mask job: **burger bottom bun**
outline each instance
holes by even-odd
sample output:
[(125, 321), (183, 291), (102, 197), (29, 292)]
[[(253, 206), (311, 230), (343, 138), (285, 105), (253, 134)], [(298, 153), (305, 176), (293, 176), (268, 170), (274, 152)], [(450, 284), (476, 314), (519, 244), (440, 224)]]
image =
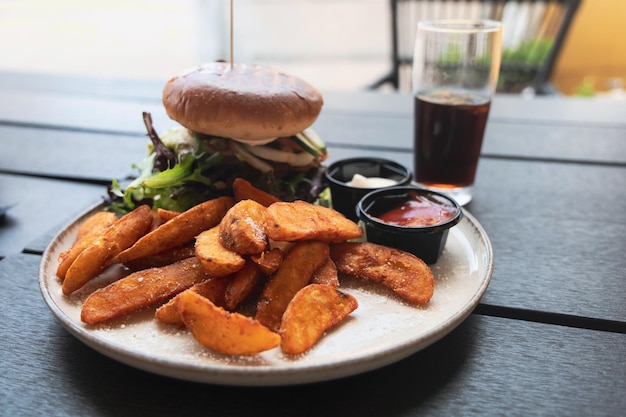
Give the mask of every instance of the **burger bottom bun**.
[(279, 137), (294, 135), (311, 126), (320, 113), (323, 101), (320, 91), (301, 79), (266, 66), (212, 62), (189, 70), (168, 80), (163, 92), (163, 103), (168, 116), (191, 130), (201, 133), (240, 140), (249, 143), (261, 143)]

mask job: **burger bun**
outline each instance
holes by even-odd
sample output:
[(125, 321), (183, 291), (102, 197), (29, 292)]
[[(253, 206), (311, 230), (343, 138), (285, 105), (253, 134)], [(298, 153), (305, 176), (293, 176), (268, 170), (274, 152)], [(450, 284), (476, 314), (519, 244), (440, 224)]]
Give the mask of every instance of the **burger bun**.
[(185, 127), (199, 133), (233, 139), (252, 144), (266, 143), (280, 137), (296, 135), (313, 124), (320, 112), (323, 102), (320, 92), (308, 83), (299, 78), (266, 66), (212, 62), (188, 70), (170, 79), (165, 86), (163, 93), (163, 103), (168, 116)]

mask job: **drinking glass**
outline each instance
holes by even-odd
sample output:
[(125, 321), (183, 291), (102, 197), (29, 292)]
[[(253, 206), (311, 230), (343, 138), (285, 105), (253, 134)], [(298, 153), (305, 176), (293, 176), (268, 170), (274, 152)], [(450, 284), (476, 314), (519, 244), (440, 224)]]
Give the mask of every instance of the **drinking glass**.
[(414, 173), (416, 182), (422, 187), (447, 194), (463, 206), (472, 200), (472, 191), (491, 101), (496, 89), (501, 59), (502, 24), (497, 21), (487, 20), (446, 19), (418, 22), (413, 63), (413, 85), (415, 128), (414, 133)]

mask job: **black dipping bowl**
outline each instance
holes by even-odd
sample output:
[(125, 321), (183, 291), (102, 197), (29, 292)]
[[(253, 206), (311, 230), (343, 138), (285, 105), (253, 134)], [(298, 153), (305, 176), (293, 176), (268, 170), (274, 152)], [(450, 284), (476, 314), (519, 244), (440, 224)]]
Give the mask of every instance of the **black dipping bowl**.
[[(461, 206), (453, 199), (443, 194), (411, 186), (402, 186), (383, 189), (370, 192), (361, 199), (357, 205), (358, 218), (364, 223), (366, 239), (370, 242), (397, 248), (413, 254), (429, 264), (436, 263), (445, 246), (449, 229), (460, 222), (463, 216)], [(401, 226), (385, 223), (376, 216), (401, 205), (410, 198), (409, 192), (415, 192), (431, 201), (454, 207), (456, 211), (451, 219), (431, 226)]]
[(330, 165), (325, 172), (326, 179), (330, 187), (332, 199), (332, 204), (333, 208), (355, 222), (359, 220), (356, 213), (356, 206), (360, 199), (373, 190), (388, 188), (389, 187), (377, 188), (358, 187), (349, 185), (348, 184), (356, 173), (368, 177), (376, 177), (392, 179), (398, 183), (393, 186), (402, 185), (406, 185), (410, 183), (412, 178), (412, 173), (409, 169), (402, 165), (393, 161), (378, 158), (361, 157), (341, 160)]

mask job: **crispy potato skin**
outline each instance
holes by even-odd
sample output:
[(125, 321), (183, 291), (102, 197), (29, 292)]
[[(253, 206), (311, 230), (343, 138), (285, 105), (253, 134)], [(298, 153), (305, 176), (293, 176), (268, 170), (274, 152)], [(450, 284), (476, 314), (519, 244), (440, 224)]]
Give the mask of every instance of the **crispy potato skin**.
[(429, 266), (420, 259), (410, 253), (388, 247), (367, 242), (347, 242), (331, 245), (331, 258), (335, 263), (340, 274), (345, 274), (372, 281), (381, 283), (405, 300), (415, 304), (424, 304), (430, 300), (434, 292), (434, 276)]
[(279, 248), (275, 247), (268, 251), (261, 252), (260, 254), (255, 254), (250, 256), (250, 260), (257, 264), (257, 265), (264, 274), (268, 276), (274, 273), (279, 267), (282, 262), (284, 255), (283, 251)]
[(170, 324), (176, 324), (181, 325), (183, 322), (178, 311), (177, 300), (182, 294), (188, 291), (196, 293), (208, 299), (217, 306), (223, 307), (225, 304), (225, 292), (230, 280), (230, 276), (224, 277), (211, 278), (196, 284), (173, 297), (169, 301), (158, 308), (155, 312), (155, 319), (163, 323)]
[(160, 268), (153, 268), (133, 273), (94, 292), (85, 300), (81, 312), (81, 320), (88, 324), (95, 324), (137, 311), (141, 309), (164, 301), (197, 283), (207, 279), (207, 275), (199, 263), (194, 257)]
[(132, 246), (118, 255), (114, 261), (118, 263), (125, 263), (140, 258), (160, 253), (192, 241), (198, 234), (219, 224), (226, 211), (234, 204), (234, 199), (229, 197), (220, 197), (200, 204), (172, 218), (141, 238)]
[(223, 246), (230, 250), (235, 251), (243, 255), (258, 254), (264, 251), (268, 244), (268, 240), (265, 232), (265, 228), (267, 213), (267, 208), (260, 204), (252, 200), (242, 200), (237, 203), (227, 211), (220, 223), (220, 240)]
[(221, 244), (219, 236), (219, 225), (203, 232), (196, 238), (195, 247), (195, 254), (208, 274), (213, 277), (225, 276), (236, 272), (243, 267), (245, 263), (245, 259), (239, 254), (226, 248)]
[(267, 236), (272, 240), (281, 241), (316, 240), (331, 242), (339, 242), (360, 237), (364, 234), (359, 226), (335, 210), (302, 201), (295, 201), (290, 203), (284, 202), (275, 203), (268, 207), (268, 217), (266, 229)]
[(81, 252), (68, 269), (62, 284), (63, 294), (68, 295), (82, 287), (86, 283), (101, 273), (104, 269), (112, 264), (114, 259), (119, 253), (132, 245), (151, 228), (153, 218), (152, 211), (147, 205), (143, 205), (122, 217), (104, 231), (94, 242)]
[(79, 227), (76, 239), (72, 247), (59, 255), (59, 265), (56, 272), (57, 277), (64, 279), (68, 269), (82, 251), (95, 242), (96, 239), (109, 227), (115, 223), (118, 219), (114, 213), (101, 211), (90, 217)]
[(225, 292), (225, 308), (231, 311), (234, 310), (237, 306), (248, 298), (252, 293), (262, 282), (265, 276), (254, 262), (250, 260), (247, 260), (243, 268), (236, 272), (231, 276)]
[(354, 297), (329, 286), (321, 284), (309, 284), (297, 292), (289, 304), (283, 316), (279, 332), (281, 336), (281, 348), (284, 353), (291, 354), (300, 354), (305, 352), (315, 345), (327, 330), (341, 322), (345, 317), (358, 308), (358, 302)]
[(238, 313), (231, 313), (215, 305), (209, 300), (193, 292), (183, 292), (176, 302), (180, 316), (185, 324), (190, 330), (196, 340), (205, 347), (215, 352), (230, 355), (253, 355), (277, 347), (280, 343), (280, 336), (257, 321)]
[(255, 187), (248, 181), (242, 178), (236, 178), (233, 183), (233, 191), (235, 200), (240, 201), (249, 199), (255, 201), (263, 206), (267, 207), (276, 202), (280, 201), (278, 198)]
[(296, 244), (285, 256), (281, 265), (277, 271), (268, 281), (263, 289), (257, 305), (256, 319), (269, 328), (276, 331), (279, 329), (283, 314), (294, 295), (303, 287), (308, 284), (313, 273), (325, 262), (329, 255), (329, 248), (327, 242), (313, 241), (303, 241)]
[(169, 210), (161, 208), (157, 208), (157, 215), (159, 220), (161, 224), (165, 223), (175, 217), (179, 215), (180, 213), (179, 211)]
[(335, 264), (330, 257), (313, 273), (310, 282), (312, 284), (321, 284), (329, 286), (336, 288), (339, 287), (339, 283), (338, 272)]
[(164, 251), (155, 255), (151, 255), (126, 262), (124, 265), (131, 270), (136, 271), (149, 268), (160, 267), (185, 259), (195, 256), (195, 249), (193, 244), (189, 243), (182, 246)]

